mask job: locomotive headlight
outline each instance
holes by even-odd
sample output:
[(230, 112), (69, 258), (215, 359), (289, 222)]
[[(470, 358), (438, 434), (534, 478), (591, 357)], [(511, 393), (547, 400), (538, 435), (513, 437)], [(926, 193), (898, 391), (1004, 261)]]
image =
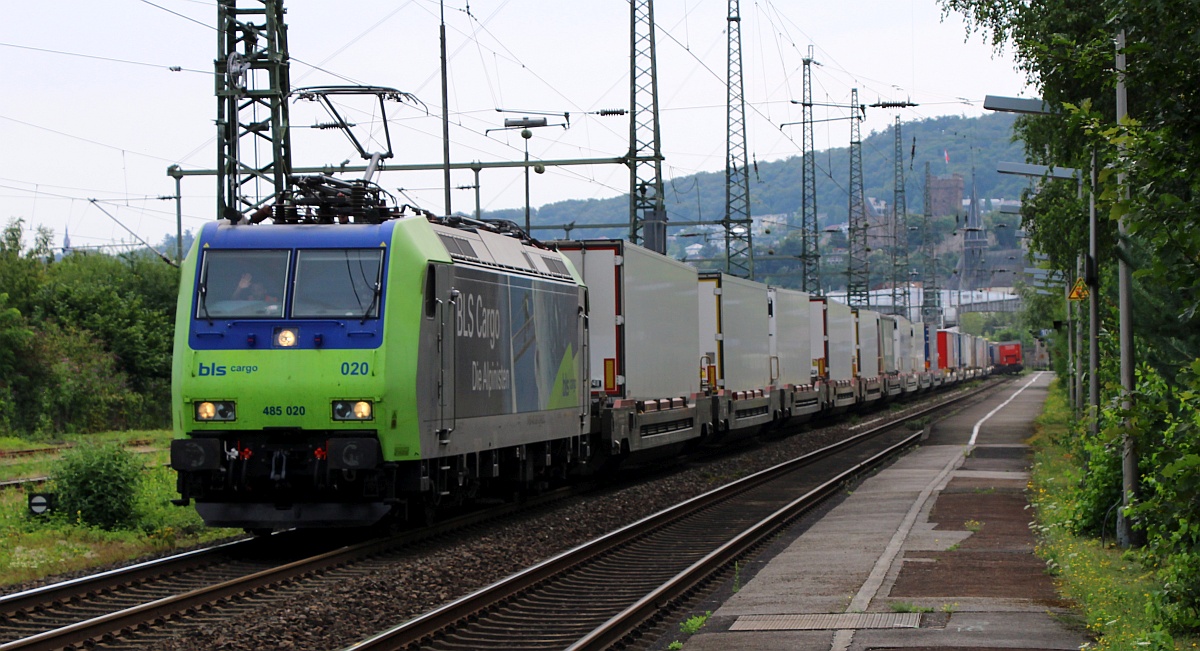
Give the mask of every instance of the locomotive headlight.
[(276, 330), (274, 340), (276, 346), (285, 348), (294, 347), (298, 339), (298, 333), (296, 329), (292, 328), (281, 328)]
[(334, 420), (342, 421), (371, 420), (373, 417), (373, 402), (364, 400), (338, 400), (332, 402), (332, 412)]
[(236, 403), (232, 401), (198, 401), (194, 403), (195, 413), (195, 419), (198, 421), (232, 421), (236, 419)]

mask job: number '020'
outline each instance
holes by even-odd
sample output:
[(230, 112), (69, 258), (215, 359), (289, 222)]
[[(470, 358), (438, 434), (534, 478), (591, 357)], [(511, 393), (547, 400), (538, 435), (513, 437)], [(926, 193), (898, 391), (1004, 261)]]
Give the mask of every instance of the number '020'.
[(369, 374), (369, 366), (368, 362), (342, 362), (340, 369), (342, 375), (356, 376)]

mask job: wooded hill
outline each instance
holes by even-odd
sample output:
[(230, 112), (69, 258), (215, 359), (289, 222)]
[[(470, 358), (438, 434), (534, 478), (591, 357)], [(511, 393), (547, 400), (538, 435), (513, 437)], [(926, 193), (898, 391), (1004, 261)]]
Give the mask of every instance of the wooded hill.
[[(1003, 176), (995, 172), (998, 161), (1024, 162), (1023, 144), (1012, 140), (1013, 115), (991, 114), (976, 118), (946, 116), (901, 124), (908, 212), (919, 215), (923, 209), (924, 167), (927, 161), (934, 176), (961, 174), (965, 181), (964, 196), (969, 196), (973, 169), (979, 200), (1000, 198), (1019, 199), (1027, 181), (1019, 177)], [(760, 161), (750, 174), (751, 211), (753, 216), (790, 214), (800, 210), (802, 155), (798, 154), (780, 161)], [(665, 183), (667, 218), (672, 221), (720, 220), (725, 212), (725, 176), (723, 171), (677, 177)], [(846, 222), (848, 208), (849, 146), (816, 152), (817, 180), (817, 207), (822, 226)], [(532, 220), (534, 225), (628, 223), (628, 195), (606, 199), (570, 200), (535, 207)], [(895, 138), (891, 129), (872, 133), (863, 139), (862, 152), (865, 195), (891, 203), (893, 194)], [(628, 230), (574, 230), (572, 237), (623, 237)], [(509, 219), (523, 224), (523, 209), (488, 211), (484, 217)], [(563, 232), (541, 231), (534, 234), (544, 238), (561, 237)]]

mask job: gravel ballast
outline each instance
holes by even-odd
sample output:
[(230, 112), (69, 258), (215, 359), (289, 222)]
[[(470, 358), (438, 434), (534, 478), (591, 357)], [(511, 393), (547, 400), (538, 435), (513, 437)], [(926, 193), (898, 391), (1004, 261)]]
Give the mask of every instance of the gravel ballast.
[(168, 651), (298, 649), (337, 649), (392, 627), (554, 555), (716, 487), (859, 433), (876, 419), (891, 418), (958, 395), (961, 388), (889, 412), (886, 408), (864, 417), (860, 426), (845, 419), (838, 423), (826, 422), (784, 438), (749, 444), (723, 456), (680, 464), (679, 469), (634, 485), (573, 498), (482, 531), (421, 545), (417, 548), (336, 571), (268, 595), (248, 597), (237, 605), (233, 617), (225, 609), (205, 623), (189, 623), (170, 627), (169, 640), (153, 633), (153, 641), (138, 635), (115, 642), (111, 647), (164, 649)]

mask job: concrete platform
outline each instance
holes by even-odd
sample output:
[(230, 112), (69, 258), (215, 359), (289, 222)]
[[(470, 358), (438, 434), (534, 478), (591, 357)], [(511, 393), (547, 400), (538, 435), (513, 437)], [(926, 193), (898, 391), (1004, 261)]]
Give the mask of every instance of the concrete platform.
[(1024, 489), (1028, 479), (1029, 449), (1024, 443), (1033, 432), (1033, 420), (1040, 412), (1052, 374), (1040, 373), (1011, 382), (989, 397), (934, 424), (927, 443), (867, 480), (770, 560), (715, 611), (704, 628), (685, 642), (686, 651), (804, 649), (846, 651), (897, 649), (940, 651), (1012, 649), (1073, 651), (1089, 640), (1074, 624), (1068, 606), (1059, 601), (1042, 562), (1034, 554)]

